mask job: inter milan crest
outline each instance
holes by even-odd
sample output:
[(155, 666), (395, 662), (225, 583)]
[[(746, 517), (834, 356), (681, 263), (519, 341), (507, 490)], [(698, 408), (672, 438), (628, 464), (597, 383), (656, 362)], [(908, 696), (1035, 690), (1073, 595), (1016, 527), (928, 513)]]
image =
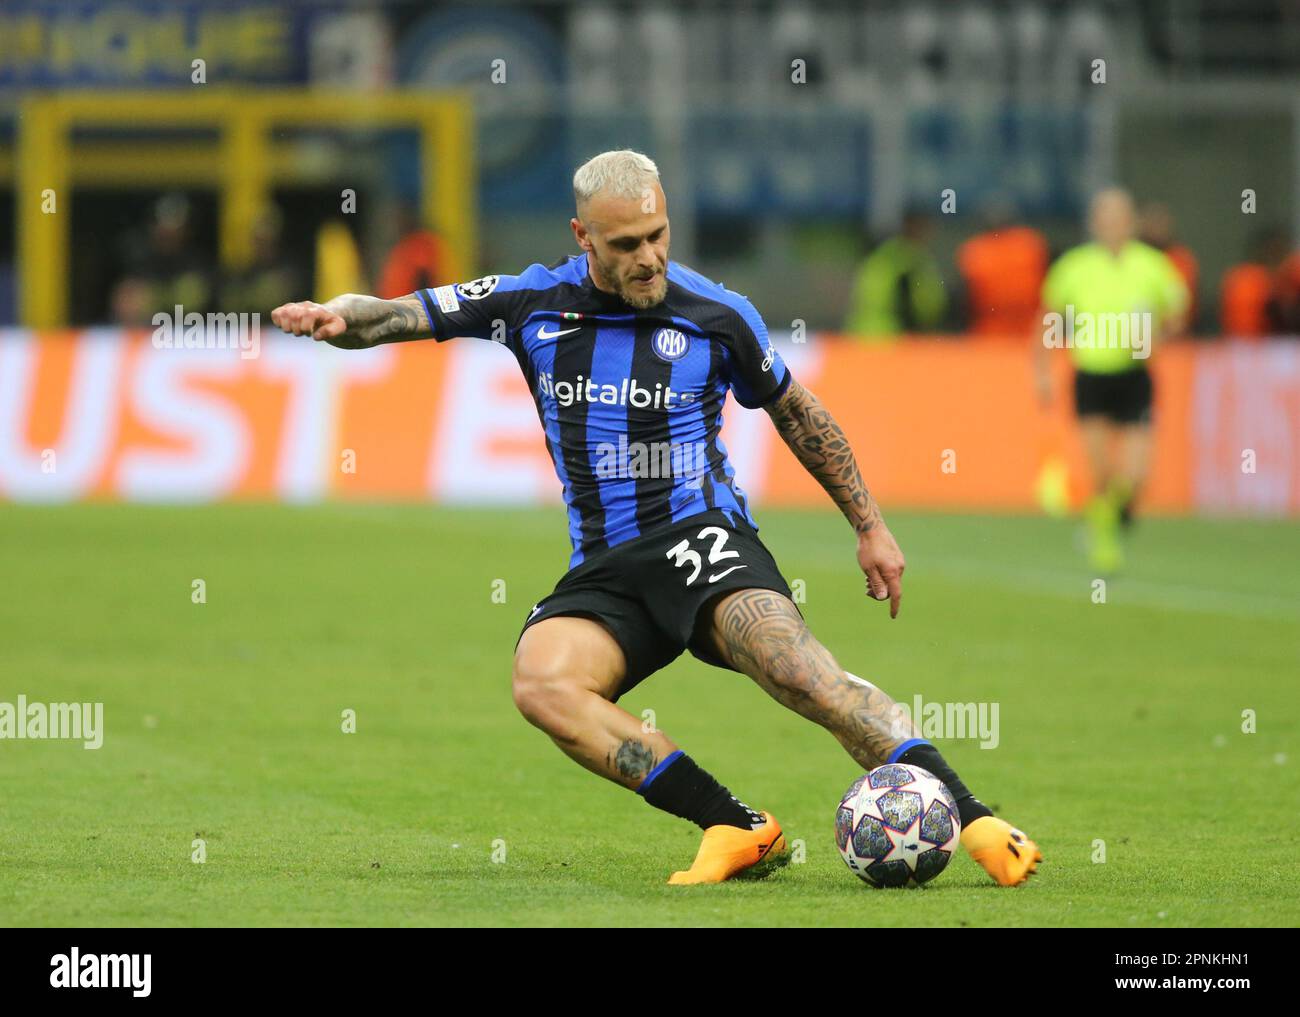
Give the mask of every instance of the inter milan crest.
[(457, 292), (465, 299), (474, 300), (482, 299), (494, 291), (499, 281), (499, 275), (489, 275), (472, 281), (460, 284), (456, 288)]
[(663, 360), (670, 362), (678, 360), (688, 352), (689, 346), (689, 337), (680, 330), (666, 328), (662, 328), (655, 333), (652, 343), (655, 353)]

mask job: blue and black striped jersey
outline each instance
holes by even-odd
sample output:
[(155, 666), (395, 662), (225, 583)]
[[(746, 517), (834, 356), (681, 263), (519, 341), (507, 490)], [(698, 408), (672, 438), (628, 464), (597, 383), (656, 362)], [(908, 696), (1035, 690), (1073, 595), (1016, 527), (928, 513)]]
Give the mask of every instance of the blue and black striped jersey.
[(517, 276), (494, 275), (462, 284), (418, 291), (438, 341), (465, 335), (499, 341), (513, 351), (530, 387), (568, 510), (573, 567), (609, 548), (712, 508), (756, 526), (719, 436), (722, 410), (729, 388), (744, 407), (757, 408), (779, 397), (789, 384), (790, 373), (771, 343), (761, 317), (747, 299), (670, 260), (666, 300), (649, 309), (636, 309), (593, 286), (583, 254), (549, 268), (536, 263)]

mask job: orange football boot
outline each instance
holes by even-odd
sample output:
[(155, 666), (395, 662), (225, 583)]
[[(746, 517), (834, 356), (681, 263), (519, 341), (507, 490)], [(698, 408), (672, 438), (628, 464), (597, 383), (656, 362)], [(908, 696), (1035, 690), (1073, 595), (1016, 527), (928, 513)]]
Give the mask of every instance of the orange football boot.
[(985, 816), (977, 819), (961, 830), (960, 842), (974, 860), (1001, 886), (1013, 886), (1024, 882), (1037, 871), (1037, 863), (1044, 859), (1037, 845), (1022, 832), (996, 816)]
[(770, 813), (763, 812), (764, 824), (753, 830), (733, 826), (715, 825), (705, 830), (696, 858), (689, 870), (675, 872), (668, 881), (670, 885), (686, 885), (722, 882), (745, 870), (757, 867), (755, 874), (784, 864), (789, 861), (788, 845), (780, 826)]

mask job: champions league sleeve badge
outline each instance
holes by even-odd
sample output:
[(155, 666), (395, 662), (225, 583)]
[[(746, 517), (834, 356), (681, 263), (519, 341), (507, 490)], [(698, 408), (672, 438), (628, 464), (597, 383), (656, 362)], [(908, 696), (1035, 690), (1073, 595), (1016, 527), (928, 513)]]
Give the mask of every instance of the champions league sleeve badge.
[(461, 297), (470, 300), (480, 300), (492, 293), (498, 285), (499, 275), (489, 275), (472, 281), (460, 284), (455, 288)]

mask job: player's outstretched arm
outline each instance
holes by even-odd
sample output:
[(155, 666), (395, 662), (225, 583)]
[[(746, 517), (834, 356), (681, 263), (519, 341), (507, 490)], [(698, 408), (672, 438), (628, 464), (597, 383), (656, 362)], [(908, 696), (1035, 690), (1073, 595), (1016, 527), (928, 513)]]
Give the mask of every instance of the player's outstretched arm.
[(302, 336), (310, 335), (314, 339), (343, 349), (361, 349), (385, 343), (430, 338), (433, 334), (427, 315), (418, 296), (413, 294), (393, 300), (355, 294), (344, 294), (323, 304), (308, 301), (284, 304), (273, 310), (271, 316), (274, 324), (287, 333)]
[(792, 378), (784, 394), (766, 408), (783, 439), (803, 465), (828, 493), (853, 527), (858, 537), (858, 561), (866, 576), (869, 595), (878, 600), (891, 600), (891, 618), (897, 616), (901, 597), (901, 578), (905, 565), (904, 557), (883, 519), (878, 506), (867, 489), (846, 436), (830, 413), (813, 394)]

